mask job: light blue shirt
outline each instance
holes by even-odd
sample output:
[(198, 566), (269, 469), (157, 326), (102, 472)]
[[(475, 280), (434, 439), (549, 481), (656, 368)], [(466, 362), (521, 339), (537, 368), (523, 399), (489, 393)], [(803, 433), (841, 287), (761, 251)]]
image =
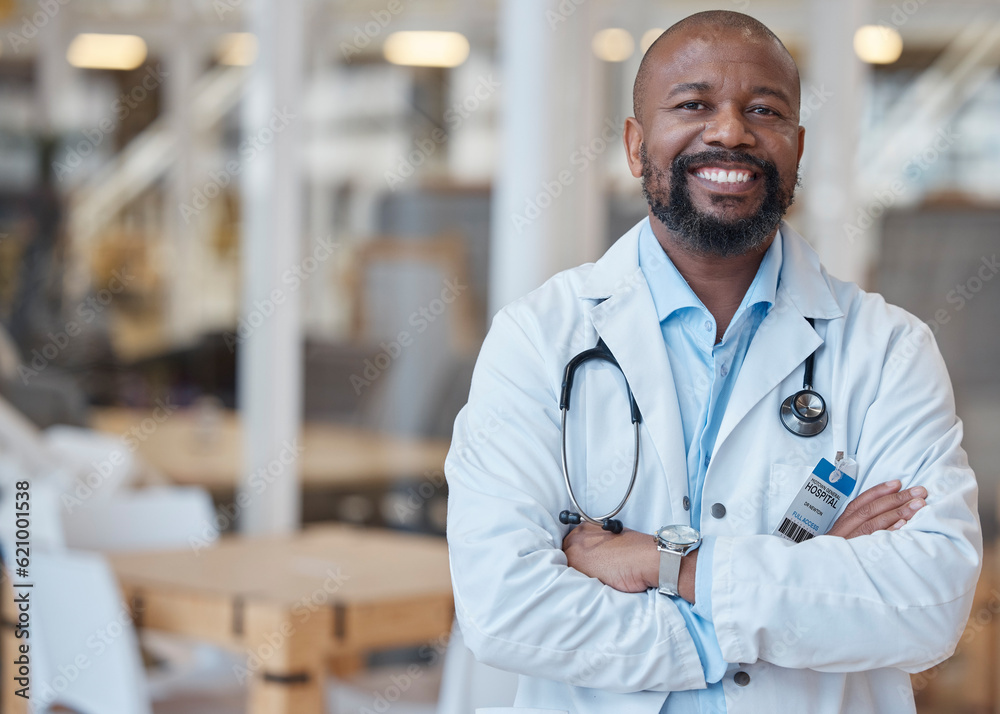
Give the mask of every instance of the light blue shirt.
[[(766, 253), (754, 279), (719, 343), (715, 344), (717, 328), (714, 318), (663, 251), (647, 220), (641, 229), (639, 239), (639, 264), (652, 294), (676, 388), (686, 450), (691, 526), (700, 530), (703, 486), (725, 411), (749, 346), (759, 326), (774, 303), (782, 262), (781, 235), (779, 231)], [(699, 550), (694, 607), (680, 598), (677, 603), (700, 656), (708, 688), (671, 693), (660, 714), (725, 714), (726, 705), (721, 681), (728, 667), (722, 656), (712, 621), (711, 598), (711, 575), (715, 540), (706, 536)]]

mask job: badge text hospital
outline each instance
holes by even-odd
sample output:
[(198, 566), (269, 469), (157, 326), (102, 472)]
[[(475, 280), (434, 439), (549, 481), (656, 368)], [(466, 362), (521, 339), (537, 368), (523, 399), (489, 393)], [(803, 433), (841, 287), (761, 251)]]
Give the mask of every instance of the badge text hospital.
[(791, 503), (773, 534), (797, 543), (827, 532), (835, 520), (839, 506), (844, 499), (850, 497), (856, 483), (855, 479), (836, 468), (827, 459), (821, 459)]

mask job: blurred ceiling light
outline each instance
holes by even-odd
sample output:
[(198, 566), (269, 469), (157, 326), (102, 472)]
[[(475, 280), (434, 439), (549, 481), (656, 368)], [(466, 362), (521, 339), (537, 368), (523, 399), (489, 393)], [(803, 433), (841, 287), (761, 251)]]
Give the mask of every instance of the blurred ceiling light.
[(255, 35), (251, 33), (226, 33), (219, 39), (217, 58), (220, 64), (231, 66), (249, 66), (253, 64), (257, 56), (258, 48), (258, 41)]
[(902, 53), (903, 41), (898, 31), (894, 28), (883, 25), (866, 25), (859, 28), (854, 35), (854, 48), (858, 57), (865, 62), (872, 64), (891, 64), (898, 60)]
[(640, 51), (644, 54), (655, 41), (665, 30), (662, 28), (651, 28), (644, 33), (640, 41)]
[(623, 62), (633, 55), (635, 47), (634, 39), (627, 30), (620, 28), (607, 28), (596, 33), (592, 41), (592, 48), (594, 53), (599, 59), (609, 62)]
[(74, 67), (94, 69), (129, 70), (139, 66), (145, 61), (147, 54), (147, 45), (141, 37), (133, 35), (101, 34), (92, 34), (84, 33), (76, 36), (70, 44), (67, 53), (67, 59)]
[(433, 67), (456, 67), (462, 64), (469, 55), (470, 47), (468, 40), (461, 33), (437, 31), (399, 31), (391, 34), (387, 37), (383, 47), (384, 56), (388, 62), (399, 65)]

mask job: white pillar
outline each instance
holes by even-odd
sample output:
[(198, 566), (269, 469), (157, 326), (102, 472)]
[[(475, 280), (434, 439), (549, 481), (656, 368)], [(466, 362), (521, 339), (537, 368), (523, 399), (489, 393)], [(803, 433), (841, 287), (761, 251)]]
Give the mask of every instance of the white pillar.
[(197, 167), (196, 163), (197, 145), (203, 140), (195, 131), (192, 108), (194, 90), (201, 64), (200, 43), (190, 35), (194, 27), (184, 22), (184, 18), (175, 15), (176, 39), (172, 42), (166, 58), (167, 74), (163, 89), (166, 113), (171, 131), (177, 139), (175, 158), (169, 173), (167, 196), (166, 224), (171, 268), (167, 273), (169, 280), (167, 299), (168, 332), (173, 342), (180, 343), (195, 335), (202, 322), (197, 314), (200, 307), (197, 292), (197, 282), (191, 279), (198, 251), (198, 241), (205, 239), (205, 214), (201, 211), (184, 216), (181, 210), (182, 204), (190, 207), (194, 202), (192, 197), (196, 184)]
[[(548, 88), (549, 108), (554, 121), (549, 130), (550, 159), (554, 167), (551, 175), (556, 176), (565, 169), (574, 180), (552, 206), (552, 214), (555, 221), (552, 273), (599, 258), (606, 249), (608, 162), (622, 156), (622, 130), (625, 118), (609, 86), (623, 76), (621, 63), (607, 63), (595, 57), (592, 48), (593, 35), (601, 28), (594, 3), (586, 3), (563, 23), (556, 24), (552, 29), (555, 61)], [(557, 6), (564, 11), (569, 4), (561, 0)]]
[[(80, 128), (78, 119), (73, 116), (73, 100), (80, 96), (74, 85), (74, 73), (79, 72), (66, 60), (66, 51), (70, 40), (66, 12), (53, 14), (46, 26), (40, 30), (33, 41), (38, 43), (36, 58), (37, 76), (36, 88), (40, 131), (53, 135)], [(16, 55), (10, 48), (5, 47), (4, 51)]]
[[(241, 313), (241, 344), (239, 348), (238, 388), (244, 439), (243, 489), (240, 497), (250, 504), (241, 510), (240, 529), (248, 533), (287, 533), (297, 528), (300, 518), (299, 454), (294, 451), (300, 436), (302, 391), (302, 340), (300, 293), (281, 277), (301, 264), (303, 197), (300, 144), (305, 27), (303, 0), (257, 0), (245, 6), (259, 45), (258, 58), (251, 69), (243, 105), (243, 141), (254, 147), (254, 155), (243, 158), (242, 217), (243, 299)], [(262, 494), (254, 485), (266, 484)]]
[(860, 235), (846, 228), (856, 223), (857, 196), (855, 187), (858, 176), (856, 157), (860, 134), (861, 112), (867, 68), (853, 52), (853, 37), (856, 29), (865, 23), (870, 0), (844, 0), (834, 3), (824, 0), (810, 0), (807, 13), (808, 66), (803, 83), (803, 124), (806, 128), (803, 201), (805, 210), (804, 236), (816, 247), (822, 261), (834, 276), (865, 285), (872, 257), (873, 235), (867, 231)]
[[(606, 148), (594, 160), (573, 158), (575, 150), (600, 139), (605, 116), (602, 112), (604, 75), (589, 49), (593, 29), (591, 4), (577, 5), (556, 0), (502, 0), (499, 19), (502, 107), (499, 116), (500, 148), (492, 198), (489, 306), (491, 312), (534, 289), (557, 271), (597, 258), (604, 238), (605, 222), (603, 172)], [(614, 106), (605, 110), (614, 122)]]

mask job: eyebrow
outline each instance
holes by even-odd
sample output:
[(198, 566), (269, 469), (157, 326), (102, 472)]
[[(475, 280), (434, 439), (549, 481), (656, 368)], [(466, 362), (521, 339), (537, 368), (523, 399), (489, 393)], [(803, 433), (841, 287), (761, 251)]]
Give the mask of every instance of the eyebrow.
[(689, 91), (707, 91), (711, 89), (711, 85), (704, 82), (689, 82), (675, 85), (665, 98), (669, 99), (678, 94)]
[[(703, 82), (688, 82), (675, 85), (668, 94), (666, 99), (669, 99), (678, 94), (690, 91), (701, 92), (709, 91), (713, 88), (709, 83)], [(774, 97), (790, 105), (791, 103), (789, 96), (781, 90), (765, 86), (756, 86), (751, 89), (751, 94), (770, 96)]]
[(778, 89), (764, 86), (759, 86), (751, 88), (751, 93), (758, 95), (772, 96), (790, 105), (791, 103), (790, 99), (786, 93)]

